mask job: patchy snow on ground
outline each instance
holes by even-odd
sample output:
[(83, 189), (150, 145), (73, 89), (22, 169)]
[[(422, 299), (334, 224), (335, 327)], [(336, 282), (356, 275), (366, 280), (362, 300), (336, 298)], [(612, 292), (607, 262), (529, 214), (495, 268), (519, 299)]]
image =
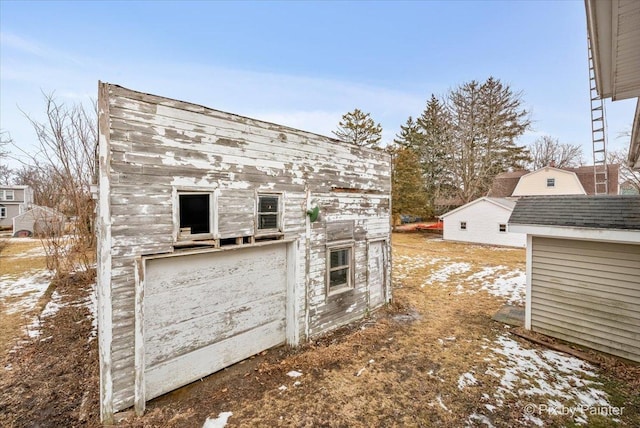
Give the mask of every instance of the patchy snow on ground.
[(473, 374), (471, 373), (465, 373), (459, 377), (458, 382), (458, 388), (461, 390), (468, 386), (476, 385), (477, 384), (477, 380)]
[(480, 288), (480, 290), (485, 290), (492, 295), (505, 298), (509, 304), (517, 304), (524, 305), (526, 294), (526, 276), (525, 272), (519, 270), (515, 270), (498, 277), (484, 282)]
[(504, 266), (487, 266), (465, 278), (457, 285), (455, 294), (474, 294), (481, 290), (483, 290), (494, 296), (504, 298), (508, 304), (524, 305), (526, 293), (526, 273), (518, 269), (514, 270), (510, 270)]
[(434, 272), (425, 280), (421, 286), (423, 288), (426, 286), (431, 285), (435, 282), (446, 282), (449, 278), (452, 275), (465, 273), (471, 270), (471, 264), (464, 262), (454, 262), (446, 264)]
[(7, 314), (11, 314), (21, 312), (27, 312), (33, 309), (38, 301), (47, 289), (53, 277), (53, 271), (32, 271), (25, 275), (17, 278), (12, 275), (6, 275), (0, 276), (0, 300), (3, 300), (5, 305)]
[(89, 296), (85, 302), (85, 304), (89, 310), (92, 323), (92, 328), (89, 340), (90, 341), (97, 337), (97, 285), (95, 282), (91, 286), (91, 291)]
[(286, 374), (290, 377), (295, 378), (302, 376), (302, 373), (301, 373), (297, 371), (293, 370), (289, 372)]
[(431, 266), (437, 263), (449, 261), (449, 258), (439, 258), (423, 256), (413, 256), (399, 255), (394, 257), (393, 270), (393, 274), (394, 280), (401, 280), (410, 276), (414, 270), (423, 268), (427, 266)]
[(61, 303), (62, 297), (57, 291), (54, 291), (51, 296), (49, 301), (39, 316), (35, 317), (31, 323), (25, 327), (25, 331), (30, 338), (35, 338), (40, 336), (41, 332), (42, 325), (45, 319), (56, 314), (64, 305)]
[[(30, 249), (26, 250), (20, 254), (16, 254), (6, 257), (12, 259), (21, 259), (37, 257), (45, 257), (47, 254), (45, 248), (41, 245)], [(11, 241), (18, 242), (23, 241), (23, 238), (16, 238)]]
[(207, 418), (202, 428), (222, 428), (226, 426), (228, 419), (234, 414), (231, 412), (221, 412), (217, 418)]
[(592, 408), (611, 407), (606, 393), (601, 389), (602, 384), (591, 379), (596, 378), (595, 367), (577, 358), (554, 351), (546, 350), (525, 349), (516, 341), (505, 335), (501, 335), (494, 341), (493, 356), (484, 360), (490, 365), (485, 374), (500, 378), (500, 385), (493, 394), (496, 406), (501, 407), (507, 398), (515, 397), (525, 401), (531, 411), (525, 411), (524, 416), (527, 421), (537, 425), (543, 424), (540, 416), (569, 411), (578, 425), (588, 423), (587, 414)]

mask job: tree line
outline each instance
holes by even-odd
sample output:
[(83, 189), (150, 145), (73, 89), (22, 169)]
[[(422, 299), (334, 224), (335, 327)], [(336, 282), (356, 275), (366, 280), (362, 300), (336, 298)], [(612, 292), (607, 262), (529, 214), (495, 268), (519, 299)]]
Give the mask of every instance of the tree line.
[[(432, 93), (420, 115), (408, 118), (391, 144), (384, 148), (392, 155), (393, 215), (406, 214), (423, 217), (432, 217), (455, 205), (461, 205), (487, 194), (495, 177), (501, 173), (516, 170), (535, 170), (551, 164), (559, 168), (575, 167), (583, 164), (583, 154), (580, 145), (563, 143), (548, 135), (542, 136), (528, 146), (518, 144), (519, 138), (532, 126), (531, 113), (525, 107), (522, 94), (496, 78), (490, 77), (483, 81), (474, 80), (459, 85), (440, 97)], [(379, 144), (382, 129), (368, 114), (357, 109), (344, 115), (335, 134), (338, 138), (358, 145), (382, 149)]]

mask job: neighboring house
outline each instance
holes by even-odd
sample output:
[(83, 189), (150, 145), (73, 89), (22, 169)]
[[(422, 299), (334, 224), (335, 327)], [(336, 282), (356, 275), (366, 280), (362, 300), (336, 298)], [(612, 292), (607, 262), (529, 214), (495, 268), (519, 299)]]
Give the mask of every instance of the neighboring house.
[(23, 213), (29, 209), (33, 203), (33, 191), (29, 186), (21, 185), (15, 185), (13, 186), (0, 186), (0, 229), (7, 229), (12, 227), (12, 219), (16, 216)]
[(41, 206), (33, 206), (33, 208), (13, 218), (13, 236), (28, 236), (32, 235), (39, 236), (50, 236), (55, 235), (59, 236), (64, 231), (65, 219), (64, 214), (50, 208)]
[(98, 250), (98, 316), (102, 421), (112, 421), (113, 413), (134, 406), (137, 413), (143, 412), (146, 401), (186, 384), (271, 347), (286, 343), (295, 345), (365, 315), (390, 300), (390, 226), (391, 190), (390, 157), (384, 151), (364, 148), (319, 135), (100, 82), (98, 102), (99, 117)]
[(519, 233), (513, 233), (508, 230), (508, 220), (515, 205), (514, 201), (501, 198), (482, 197), (445, 214), (441, 216), (444, 223), (443, 232), (443, 239), (447, 240), (479, 243), (484, 244), (524, 247), (526, 242), (526, 235)]
[[(496, 177), (489, 192), (489, 196), (480, 198), (441, 216), (444, 222), (443, 239), (448, 240), (462, 241), (494, 245), (504, 245), (522, 247), (526, 244), (525, 235), (508, 230), (506, 223), (517, 199), (524, 196), (547, 195), (585, 195), (594, 193), (594, 182), (593, 167), (586, 167), (562, 169), (551, 167), (544, 167), (533, 172), (523, 171), (506, 172)], [(618, 194), (618, 165), (609, 165), (609, 191)]]
[(564, 196), (560, 197), (537, 197), (523, 198), (518, 201), (509, 221), (510, 230), (527, 234), (527, 282), (525, 328), (567, 341), (640, 362), (640, 196)]
[(576, 173), (569, 171), (552, 167), (545, 167), (521, 176), (513, 192), (510, 196), (514, 197), (544, 195), (574, 195), (578, 194), (585, 195), (586, 193)]
[[(564, 168), (544, 167), (533, 172), (521, 171), (507, 172), (496, 176), (488, 193), (489, 197), (512, 197), (542, 195), (579, 194), (595, 195), (594, 166), (583, 166), (575, 168)], [(619, 165), (607, 164), (608, 180), (607, 189), (609, 195), (617, 195), (619, 191)]]

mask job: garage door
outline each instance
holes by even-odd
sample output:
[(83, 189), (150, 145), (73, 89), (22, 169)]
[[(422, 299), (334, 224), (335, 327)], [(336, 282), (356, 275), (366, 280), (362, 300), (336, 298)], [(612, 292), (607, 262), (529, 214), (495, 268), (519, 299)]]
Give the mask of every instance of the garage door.
[(144, 369), (145, 396), (148, 400), (205, 376), (262, 351), (285, 342), (286, 266), (286, 244), (272, 245), (146, 260), (143, 305)]

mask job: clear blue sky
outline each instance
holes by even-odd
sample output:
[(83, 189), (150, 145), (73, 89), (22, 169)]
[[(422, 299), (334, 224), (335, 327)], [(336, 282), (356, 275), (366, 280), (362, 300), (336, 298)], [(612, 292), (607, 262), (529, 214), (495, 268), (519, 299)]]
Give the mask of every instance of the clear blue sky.
[[(523, 100), (532, 113), (534, 128), (521, 139), (522, 145), (548, 134), (563, 142), (584, 145), (587, 164), (591, 163), (589, 100), (584, 1), (527, 1), (291, 2), (190, 2), (146, 1), (37, 2), (0, 0), (0, 128), (10, 132), (16, 143), (28, 150), (36, 137), (19, 108), (36, 118), (43, 118), (44, 103), (42, 93), (54, 93), (61, 102), (78, 102), (96, 98), (98, 80), (329, 135), (344, 113), (357, 107), (369, 113), (384, 127), (384, 141), (391, 141), (409, 115), (418, 116), (431, 93), (439, 95), (462, 83), (494, 76), (523, 94)], [(631, 128), (634, 101), (607, 103), (610, 149), (627, 147), (628, 139), (617, 138), (618, 133)]]

